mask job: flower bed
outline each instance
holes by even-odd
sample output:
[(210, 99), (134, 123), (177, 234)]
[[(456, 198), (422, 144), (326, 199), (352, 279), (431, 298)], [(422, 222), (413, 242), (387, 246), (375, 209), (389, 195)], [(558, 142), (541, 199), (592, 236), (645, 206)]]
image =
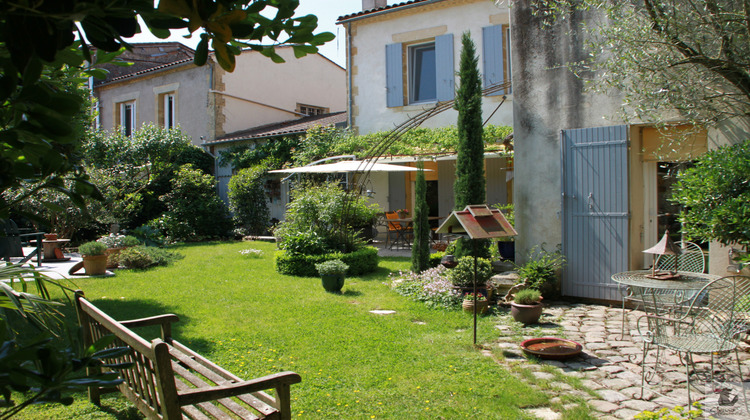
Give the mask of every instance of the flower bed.
[(390, 280), (390, 287), (399, 294), (416, 301), (424, 302), (430, 307), (454, 309), (460, 306), (462, 299), (461, 295), (453, 286), (447, 275), (447, 270), (443, 265), (426, 270), (420, 274), (400, 271), (396, 277)]

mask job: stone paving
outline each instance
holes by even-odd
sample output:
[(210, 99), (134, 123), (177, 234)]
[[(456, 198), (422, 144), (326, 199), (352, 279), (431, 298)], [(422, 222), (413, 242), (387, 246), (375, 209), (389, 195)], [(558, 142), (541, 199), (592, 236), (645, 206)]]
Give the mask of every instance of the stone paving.
[[(571, 397), (587, 404), (591, 415), (606, 419), (628, 419), (645, 410), (655, 411), (663, 407), (671, 408), (687, 404), (685, 368), (676, 354), (666, 353), (665, 364), (659, 365), (662, 373), (656, 382), (663, 396), (647, 390), (641, 399), (641, 362), (643, 349), (636, 325), (637, 319), (642, 312), (628, 310), (626, 334), (622, 335), (621, 321), (622, 309), (592, 304), (573, 304), (560, 302), (547, 306), (539, 325), (522, 328), (501, 310), (500, 323), (495, 327), (501, 331), (500, 337), (493, 348), (485, 348), (485, 354), (491, 356), (521, 377), (530, 371), (533, 376), (532, 383), (541, 383), (545, 391), (554, 393), (552, 408), (528, 410), (529, 414), (542, 419), (557, 419), (562, 417), (561, 412), (576, 407)], [(520, 340), (541, 336), (564, 337), (581, 343), (584, 348), (581, 356), (565, 361), (536, 361), (524, 358), (519, 347)], [(739, 392), (739, 400), (735, 405), (718, 407), (718, 394), (712, 393), (705, 395), (692, 389), (693, 400), (701, 400), (706, 413), (716, 418), (739, 419), (750, 418), (742, 402), (744, 397)], [(747, 345), (743, 342), (739, 354), (745, 381), (750, 379), (750, 353)], [(695, 362), (701, 367), (708, 367), (710, 358), (695, 356)], [(652, 351), (646, 361), (651, 362), (655, 359)], [(493, 350), (498, 350), (503, 356), (495, 357)], [(565, 381), (566, 377), (575, 379)]]

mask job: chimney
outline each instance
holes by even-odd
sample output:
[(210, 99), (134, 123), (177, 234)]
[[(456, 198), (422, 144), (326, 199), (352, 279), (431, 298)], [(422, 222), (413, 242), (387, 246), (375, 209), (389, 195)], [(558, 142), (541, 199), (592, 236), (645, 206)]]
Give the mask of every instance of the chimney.
[(362, 0), (362, 9), (363, 11), (367, 11), (373, 9), (381, 8), (387, 6), (387, 0)]

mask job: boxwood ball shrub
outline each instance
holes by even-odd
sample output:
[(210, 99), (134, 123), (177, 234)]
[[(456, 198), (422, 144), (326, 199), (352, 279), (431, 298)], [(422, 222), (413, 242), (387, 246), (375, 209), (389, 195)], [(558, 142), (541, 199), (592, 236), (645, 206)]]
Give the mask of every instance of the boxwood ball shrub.
[[(449, 278), (453, 285), (465, 287), (473, 285), (474, 273), (474, 257), (467, 256), (458, 259), (458, 263), (456, 267), (450, 271)], [(477, 258), (477, 273), (476, 284), (482, 286), (493, 276), (492, 266), (489, 259), (481, 258)]]
[(369, 246), (350, 253), (342, 253), (338, 252), (315, 255), (294, 254), (283, 251), (276, 252), (275, 263), (276, 269), (279, 273), (293, 276), (314, 277), (319, 275), (314, 265), (331, 260), (338, 259), (348, 265), (347, 275), (353, 276), (357, 276), (373, 272), (377, 269), (378, 261), (377, 248)]

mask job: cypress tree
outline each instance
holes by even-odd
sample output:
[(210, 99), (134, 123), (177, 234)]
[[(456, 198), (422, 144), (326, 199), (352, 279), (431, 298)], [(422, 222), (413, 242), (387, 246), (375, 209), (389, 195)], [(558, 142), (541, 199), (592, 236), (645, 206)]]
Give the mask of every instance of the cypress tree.
[(454, 186), (456, 210), (460, 210), (471, 204), (484, 204), (485, 202), (484, 145), (483, 141), (481, 83), (475, 47), (468, 31), (462, 35), (462, 47), (459, 76), (460, 82), (455, 101), (455, 107), (458, 111), (457, 127), (458, 131), (458, 142), (456, 168), (456, 178)]
[(426, 194), (427, 186), (424, 171), (424, 164), (422, 160), (418, 160), (417, 165), (418, 171), (416, 175), (415, 192), (415, 206), (413, 220), (414, 240), (412, 246), (412, 272), (419, 273), (429, 268), (429, 241), (430, 229), (428, 217), (429, 217), (429, 211), (426, 199)]
[[(483, 138), (481, 82), (475, 45), (468, 31), (462, 34), (462, 49), (460, 58), (459, 83), (454, 107), (458, 110), (458, 119), (457, 123), (458, 135), (456, 170), (456, 179), (454, 185), (456, 210), (463, 210), (467, 205), (476, 204), (486, 204), (486, 192), (484, 168), (484, 147)], [(482, 241), (474, 240), (472, 244), (466, 239), (461, 238), (456, 243), (455, 256), (475, 255), (482, 257), (489, 257), (488, 241)]]

